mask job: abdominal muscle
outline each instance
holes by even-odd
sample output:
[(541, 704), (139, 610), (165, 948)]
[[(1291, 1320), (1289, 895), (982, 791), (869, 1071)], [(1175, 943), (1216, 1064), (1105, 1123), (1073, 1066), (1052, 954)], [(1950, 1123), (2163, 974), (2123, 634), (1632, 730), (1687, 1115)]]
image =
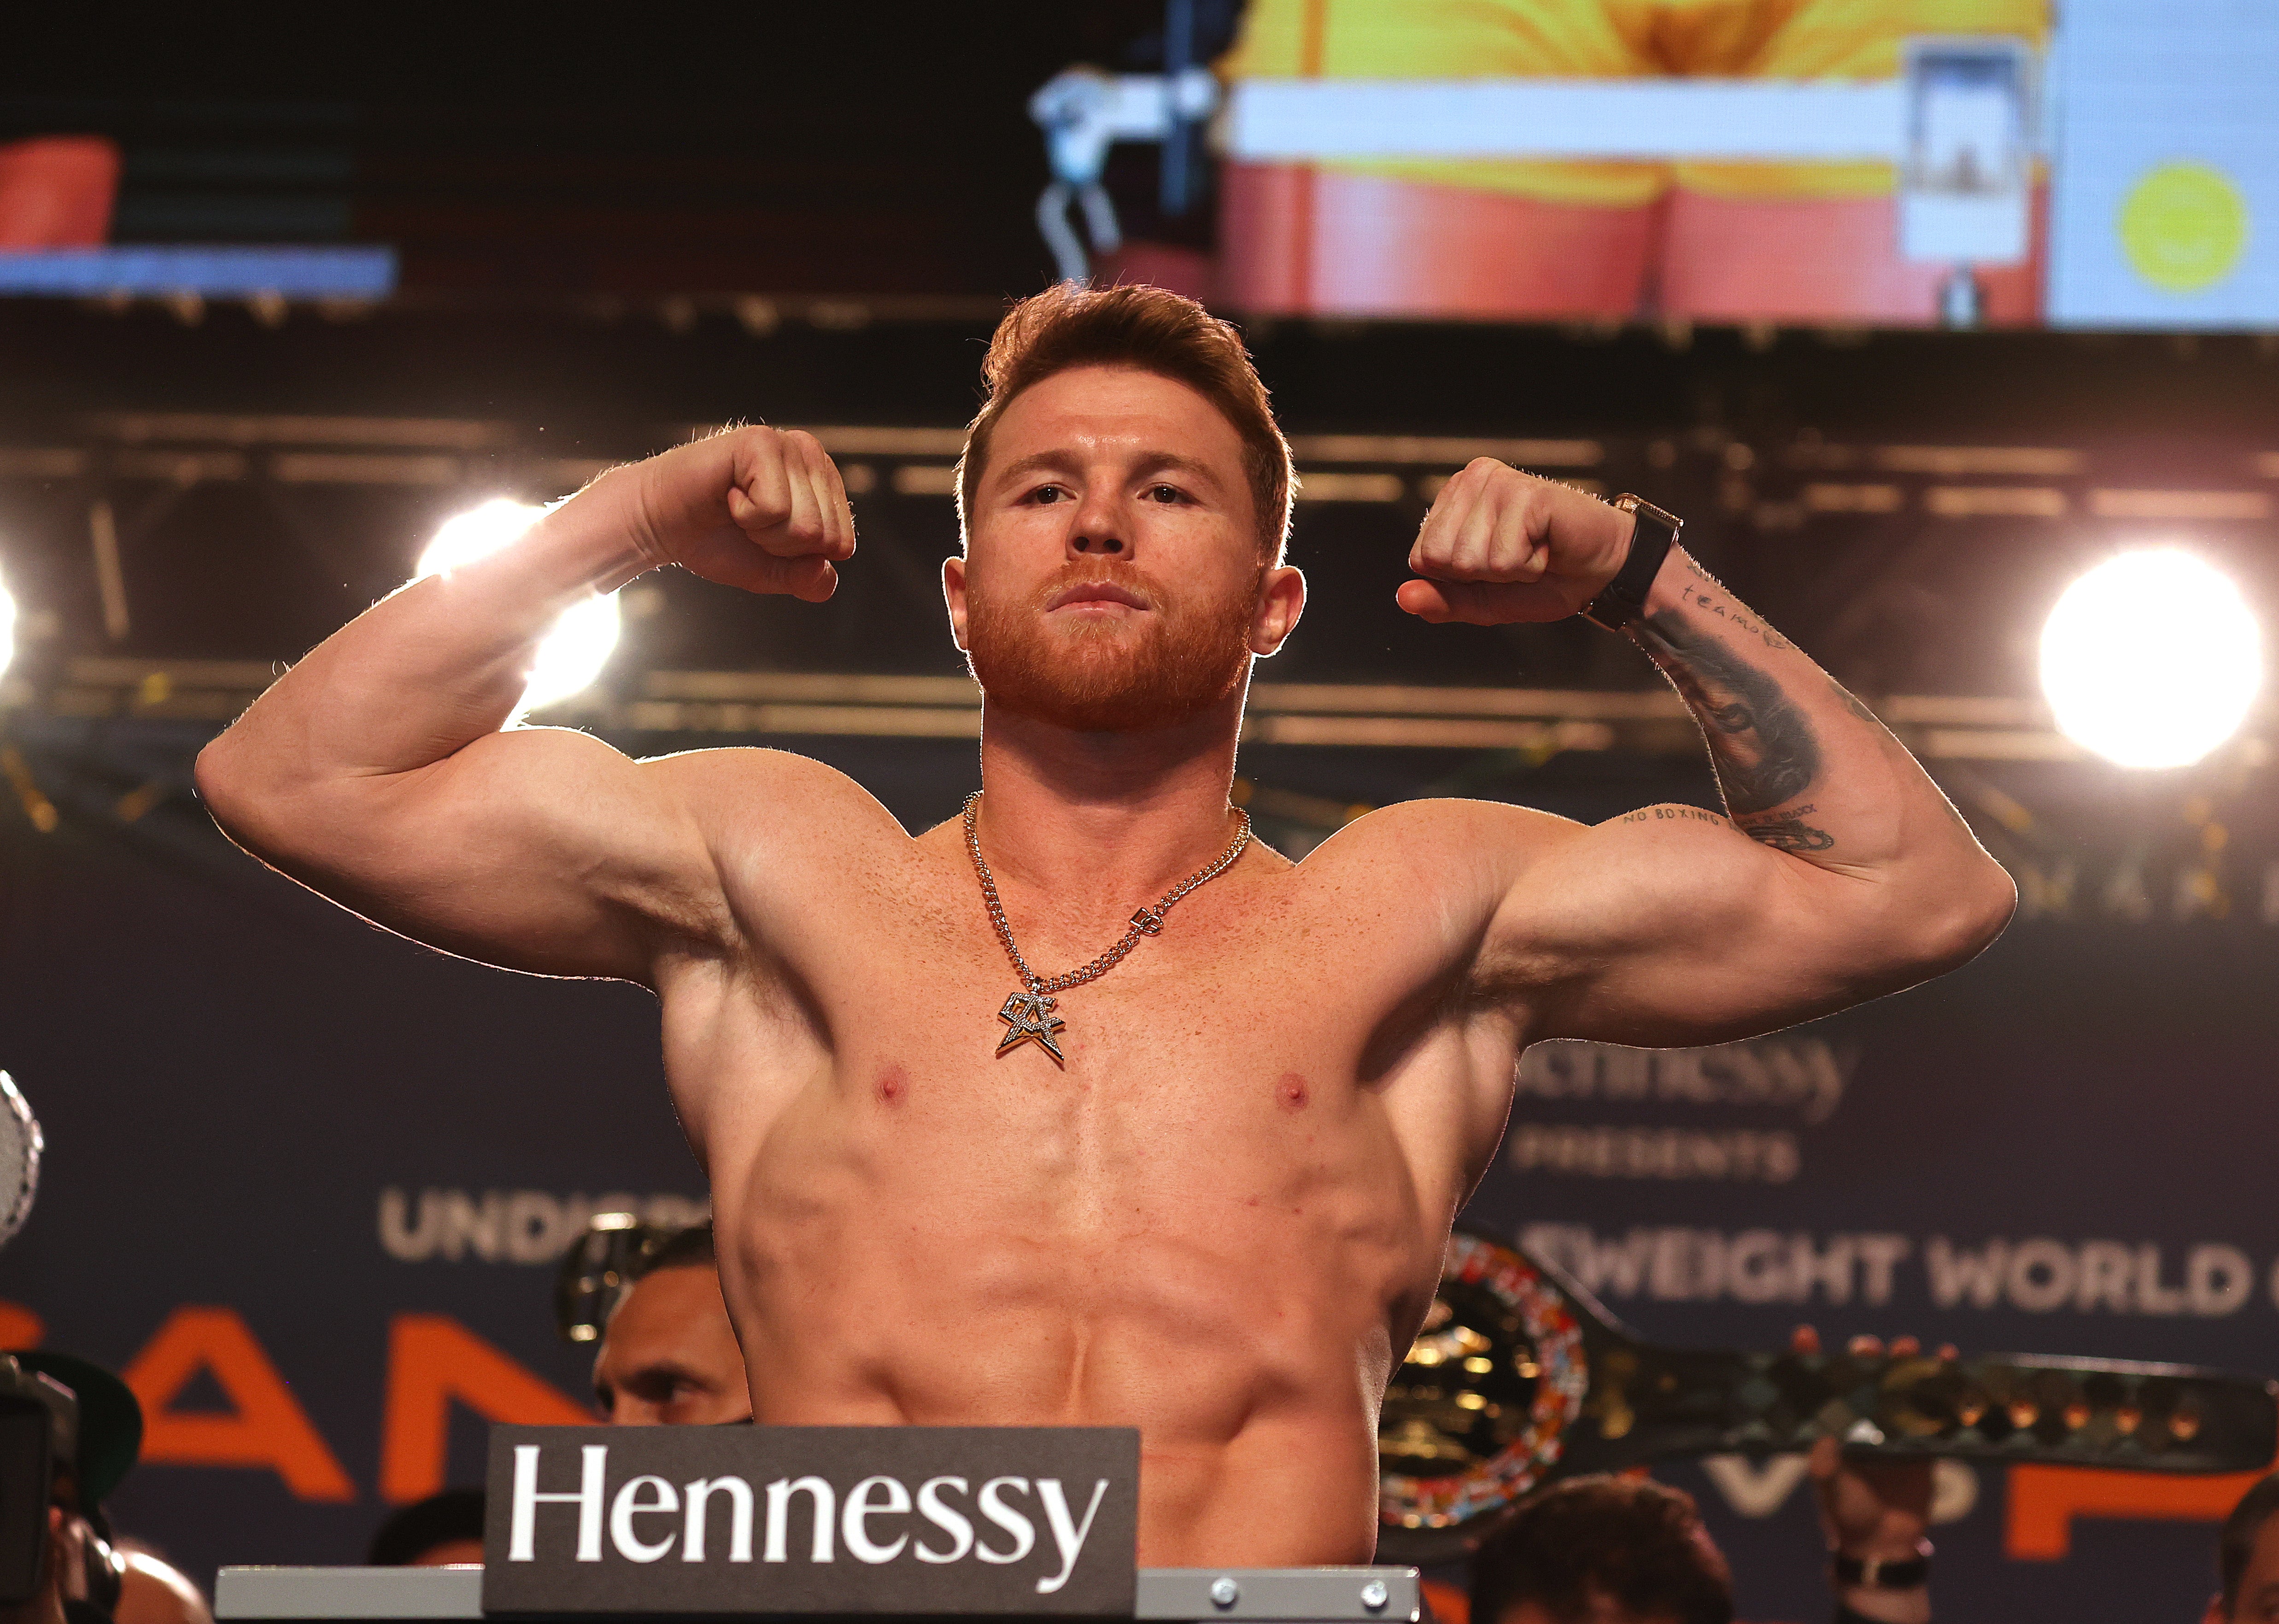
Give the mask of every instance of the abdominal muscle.
[(1213, 1123), (1180, 1109), (1072, 1137), (1053, 1122), (973, 1122), (948, 1087), (902, 1114), (878, 1111), (871, 1092), (818, 1080), (776, 1122), (743, 1179), (716, 1182), (725, 1283), (751, 1375), (755, 1418), (766, 1424), (1087, 1425), (1138, 1427), (1142, 1442), (1140, 1557), (1143, 1565), (1308, 1565), (1368, 1560), (1377, 1528), (1376, 1414), (1397, 1335), (1403, 1346), (1438, 1272), (1441, 1236), (1426, 1236), (1387, 1131), (1366, 1097), (1332, 1102), (1301, 1142), (1267, 1115), (1251, 1133), (1239, 1108)]

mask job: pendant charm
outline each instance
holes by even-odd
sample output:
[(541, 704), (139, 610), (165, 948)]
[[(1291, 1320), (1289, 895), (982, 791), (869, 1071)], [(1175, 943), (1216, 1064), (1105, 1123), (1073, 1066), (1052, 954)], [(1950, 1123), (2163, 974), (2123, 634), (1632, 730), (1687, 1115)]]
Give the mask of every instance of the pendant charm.
[(1009, 996), (997, 1016), (1008, 1025), (995, 1053), (999, 1058), (1025, 1041), (1035, 1041), (1064, 1068), (1065, 1058), (1054, 1036), (1067, 1023), (1054, 1014), (1057, 1000), (1049, 995), (1021, 991)]

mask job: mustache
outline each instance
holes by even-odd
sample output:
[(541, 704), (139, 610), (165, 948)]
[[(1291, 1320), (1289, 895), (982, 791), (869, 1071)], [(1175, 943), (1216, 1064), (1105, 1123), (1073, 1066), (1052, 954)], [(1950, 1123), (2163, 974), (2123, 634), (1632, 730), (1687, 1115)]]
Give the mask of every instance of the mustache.
[(1056, 596), (1073, 588), (1111, 586), (1133, 594), (1147, 610), (1161, 609), (1166, 598), (1163, 588), (1133, 564), (1108, 570), (1094, 563), (1080, 562), (1069, 563), (1040, 585), (1030, 595), (1028, 606), (1040, 609), (1048, 608)]

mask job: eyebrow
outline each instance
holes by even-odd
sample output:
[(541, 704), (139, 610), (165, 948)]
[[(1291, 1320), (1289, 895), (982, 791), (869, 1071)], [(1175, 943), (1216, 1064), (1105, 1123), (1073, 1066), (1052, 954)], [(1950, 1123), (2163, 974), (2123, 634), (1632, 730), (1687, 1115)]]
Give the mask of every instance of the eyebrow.
[(660, 1377), (674, 1381), (687, 1381), (702, 1384), (705, 1379), (673, 1356), (666, 1355), (642, 1364), (628, 1375), (628, 1381), (655, 1380)]
[[(1074, 452), (1063, 448), (1038, 452), (1005, 464), (991, 482), (1016, 482), (1030, 474), (1044, 471), (1072, 471), (1081, 461)], [(1209, 464), (1184, 454), (1165, 450), (1146, 452), (1135, 464), (1142, 474), (1168, 471), (1189, 474), (1218, 488), (1220, 478)]]

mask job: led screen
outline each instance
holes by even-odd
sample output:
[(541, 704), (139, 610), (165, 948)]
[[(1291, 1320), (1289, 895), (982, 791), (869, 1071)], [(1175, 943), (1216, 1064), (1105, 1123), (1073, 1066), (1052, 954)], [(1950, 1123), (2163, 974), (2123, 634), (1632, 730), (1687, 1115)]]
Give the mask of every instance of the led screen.
[(2047, 0), (1252, 0), (1220, 68), (1218, 296), (1254, 312), (1433, 317), (2185, 327), (2279, 326), (2279, 8), (2238, 0), (2073, 0), (2057, 18)]

